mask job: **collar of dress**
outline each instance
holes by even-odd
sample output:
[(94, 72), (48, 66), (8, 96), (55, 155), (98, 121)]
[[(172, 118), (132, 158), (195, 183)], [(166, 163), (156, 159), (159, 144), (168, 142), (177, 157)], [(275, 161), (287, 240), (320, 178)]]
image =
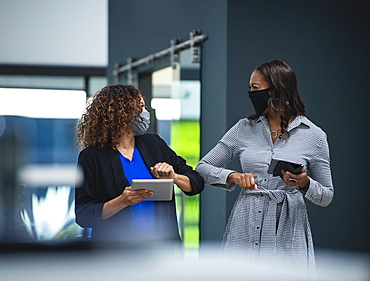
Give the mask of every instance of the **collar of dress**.
[[(311, 126), (311, 122), (304, 116), (299, 115), (297, 116), (296, 116), (291, 124), (289, 125), (288, 130), (289, 131), (297, 127), (301, 124), (305, 125), (305, 126), (309, 127)], [(265, 115), (261, 115), (258, 119), (257, 122), (261, 122), (261, 121), (266, 123), (266, 122), (268, 123), (267, 119)]]

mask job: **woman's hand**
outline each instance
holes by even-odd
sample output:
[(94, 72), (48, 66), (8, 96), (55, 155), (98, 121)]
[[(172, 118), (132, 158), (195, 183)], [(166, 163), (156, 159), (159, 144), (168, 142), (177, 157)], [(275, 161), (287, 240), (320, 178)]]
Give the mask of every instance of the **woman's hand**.
[(132, 190), (132, 188), (133, 187), (129, 186), (127, 187), (126, 187), (120, 196), (121, 201), (124, 205), (128, 206), (129, 205), (133, 205), (138, 203), (149, 197), (151, 197), (154, 193), (155, 192), (146, 189)]
[(163, 162), (159, 162), (153, 167), (151, 167), (151, 171), (153, 175), (157, 178), (162, 179), (173, 179), (175, 184), (181, 189), (186, 192), (190, 192), (192, 191), (192, 187), (190, 181), (188, 177), (184, 175), (175, 173), (173, 166), (172, 166), (167, 163)]
[(146, 189), (134, 190), (132, 190), (131, 186), (127, 186), (124, 190), (120, 195), (107, 202), (103, 205), (102, 215), (102, 219), (107, 219), (111, 217), (120, 211), (128, 206), (136, 204), (153, 195), (155, 193), (151, 191)]
[(282, 171), (283, 178), (285, 182), (286, 183), (291, 186), (298, 186), (298, 187), (303, 189), (308, 187), (310, 182), (310, 178), (309, 178), (305, 169), (303, 168), (301, 173), (299, 174), (293, 174), (287, 171), (283, 170)]
[(234, 173), (230, 173), (227, 179), (227, 183), (235, 183), (239, 185), (241, 187), (247, 189), (254, 190), (258, 190), (257, 185), (255, 182), (253, 174), (249, 173), (242, 173), (232, 172)]
[(157, 178), (162, 179), (176, 179), (177, 175), (174, 171), (173, 166), (170, 165), (164, 162), (159, 162), (153, 167), (151, 167), (151, 171), (153, 175)]

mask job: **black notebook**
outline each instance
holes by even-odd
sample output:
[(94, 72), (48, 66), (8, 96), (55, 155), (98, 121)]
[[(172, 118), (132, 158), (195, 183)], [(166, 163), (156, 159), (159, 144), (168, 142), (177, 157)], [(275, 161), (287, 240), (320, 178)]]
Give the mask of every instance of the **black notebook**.
[(302, 172), (303, 166), (303, 165), (296, 163), (285, 161), (284, 160), (272, 159), (269, 167), (268, 172), (269, 174), (273, 174), (273, 176), (281, 176), (279, 177), (283, 178), (281, 171), (283, 170), (291, 172), (293, 174), (299, 174)]

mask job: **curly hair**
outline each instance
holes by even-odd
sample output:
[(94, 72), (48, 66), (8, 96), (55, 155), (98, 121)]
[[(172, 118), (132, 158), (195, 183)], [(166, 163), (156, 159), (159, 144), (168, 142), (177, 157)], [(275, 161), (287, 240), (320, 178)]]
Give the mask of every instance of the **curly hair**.
[(115, 148), (118, 144), (120, 138), (131, 131), (131, 125), (136, 121), (142, 110), (142, 106), (140, 103), (142, 95), (140, 91), (132, 86), (115, 85), (105, 87), (94, 95), (91, 102), (87, 107), (84, 113), (78, 122), (76, 128), (76, 144), (82, 149), (88, 146), (107, 147), (111, 147)]
[[(259, 71), (272, 89), (270, 98), (268, 102), (270, 113), (271, 111), (272, 116), (281, 116), (281, 133), (284, 139), (289, 139), (289, 134), (287, 130), (290, 120), (293, 115), (295, 117), (299, 115), (306, 116), (305, 106), (300, 97), (297, 84), (297, 79), (295, 73), (289, 65), (281, 60), (275, 59), (257, 66), (253, 71)], [(248, 118), (256, 121), (259, 116), (255, 114), (248, 116)]]

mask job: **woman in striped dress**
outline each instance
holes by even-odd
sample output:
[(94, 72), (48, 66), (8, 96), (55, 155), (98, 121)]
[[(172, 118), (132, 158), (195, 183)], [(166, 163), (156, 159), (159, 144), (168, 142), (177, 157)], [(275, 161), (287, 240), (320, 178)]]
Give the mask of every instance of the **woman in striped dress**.
[[(249, 94), (256, 113), (240, 120), (221, 138), (214, 148), (201, 159), (196, 169), (203, 177), (206, 184), (231, 191), (238, 185), (242, 188), (239, 196), (235, 203), (228, 222), (222, 244), (223, 252), (228, 256), (242, 257), (248, 261), (267, 261), (276, 265), (280, 263), (293, 267), (309, 279), (315, 274), (315, 263), (313, 242), (304, 198), (317, 205), (325, 207), (331, 203), (334, 192), (331, 175), (328, 144), (325, 132), (310, 121), (305, 115), (305, 107), (299, 95), (295, 73), (290, 66), (280, 60), (272, 60), (255, 68), (250, 78), (250, 89)], [(279, 177), (268, 173), (268, 169), (272, 159), (277, 159), (297, 163), (304, 166), (300, 174), (293, 174), (283, 170)], [(223, 167), (235, 157), (239, 157), (242, 173)]]

